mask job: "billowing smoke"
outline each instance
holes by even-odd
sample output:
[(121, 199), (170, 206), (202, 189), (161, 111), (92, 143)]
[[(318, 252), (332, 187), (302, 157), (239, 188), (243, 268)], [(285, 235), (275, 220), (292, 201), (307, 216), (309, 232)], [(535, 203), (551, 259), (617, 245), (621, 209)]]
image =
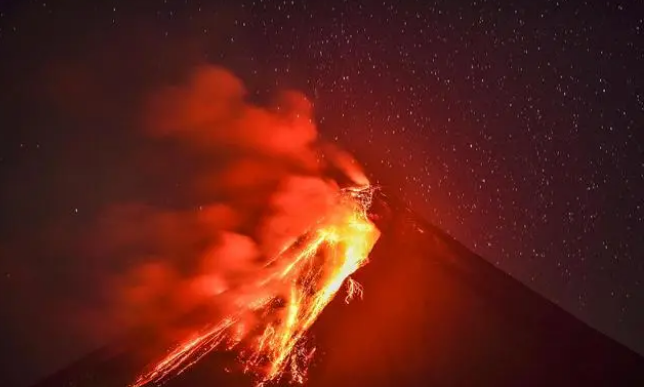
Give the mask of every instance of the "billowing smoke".
[(331, 176), (343, 173), (357, 184), (364, 184), (366, 180), (350, 156), (319, 139), (314, 125), (311, 104), (304, 95), (293, 91), (282, 92), (266, 107), (248, 102), (243, 82), (228, 70), (206, 65), (197, 68), (179, 84), (162, 86), (145, 100), (140, 128), (151, 141), (172, 143), (181, 150), (171, 156), (196, 160), (195, 169), (183, 176), (172, 176), (201, 201), (190, 208), (176, 208), (144, 203), (118, 203), (107, 207), (89, 230), (81, 238), (82, 253), (90, 261), (113, 262), (113, 274), (101, 284), (107, 307), (96, 315), (105, 324), (126, 327), (142, 324), (163, 324), (204, 304), (234, 307), (232, 302), (217, 302), (232, 293), (238, 301), (246, 295), (255, 300), (262, 296), (244, 286), (263, 275), (269, 259), (290, 246), (325, 214), (336, 199), (340, 187)]

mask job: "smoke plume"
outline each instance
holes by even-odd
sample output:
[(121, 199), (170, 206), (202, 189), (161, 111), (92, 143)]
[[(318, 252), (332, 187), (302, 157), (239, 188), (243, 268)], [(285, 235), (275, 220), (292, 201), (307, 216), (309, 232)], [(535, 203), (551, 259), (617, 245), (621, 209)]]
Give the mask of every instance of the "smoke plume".
[(350, 156), (319, 140), (314, 123), (312, 105), (303, 94), (293, 91), (283, 91), (266, 107), (248, 102), (243, 82), (229, 71), (219, 67), (205, 65), (198, 67), (179, 84), (163, 86), (151, 93), (143, 105), (140, 129), (152, 142), (171, 143), (180, 150), (172, 156), (199, 160), (194, 170), (181, 177), (182, 185), (200, 202), (189, 208), (175, 208), (145, 203), (119, 203), (108, 206), (81, 239), (81, 253), (91, 261), (108, 262), (114, 269), (108, 280), (101, 280), (106, 307), (97, 313), (103, 323), (123, 327), (145, 324), (163, 324), (205, 303), (231, 307), (231, 302), (218, 302), (233, 293), (238, 300), (247, 292), (250, 298), (262, 297), (244, 286), (267, 270), (267, 260), (290, 246), (322, 217), (334, 202), (340, 186), (330, 176), (343, 172), (360, 185), (366, 181)]

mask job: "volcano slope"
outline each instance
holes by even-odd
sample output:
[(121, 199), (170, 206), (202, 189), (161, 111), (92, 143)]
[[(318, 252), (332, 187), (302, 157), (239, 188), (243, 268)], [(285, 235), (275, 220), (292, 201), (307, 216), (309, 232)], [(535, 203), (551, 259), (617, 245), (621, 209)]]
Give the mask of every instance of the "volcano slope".
[[(364, 297), (347, 305), (341, 293), (325, 310), (310, 332), (317, 349), (305, 386), (634, 386), (643, 384), (642, 357), (586, 325), (471, 252), (440, 230), (426, 223), (405, 207), (379, 194), (370, 211), (382, 234), (370, 257), (370, 263), (356, 273), (354, 278), (364, 286)], [(132, 382), (148, 358), (163, 347), (144, 334), (140, 333), (95, 353), (42, 382), (37, 387), (70, 386), (125, 386)], [(253, 386), (253, 379), (235, 369), (234, 354), (213, 353), (164, 385), (170, 387), (229, 386)]]

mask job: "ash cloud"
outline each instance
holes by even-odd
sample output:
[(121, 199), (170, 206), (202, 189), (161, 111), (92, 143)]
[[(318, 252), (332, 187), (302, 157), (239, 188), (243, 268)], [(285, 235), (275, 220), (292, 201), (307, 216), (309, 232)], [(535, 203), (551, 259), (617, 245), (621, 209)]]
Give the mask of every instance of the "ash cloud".
[(199, 198), (199, 204), (180, 209), (139, 202), (117, 203), (106, 207), (90, 228), (82, 234), (78, 255), (111, 268), (110, 274), (98, 280), (103, 307), (84, 314), (88, 326), (130, 327), (143, 324), (163, 325), (205, 303), (212, 303), (222, 308), (231, 308), (228, 296), (257, 298), (263, 296), (245, 286), (264, 271), (268, 260), (287, 247), (323, 216), (333, 203), (340, 186), (328, 176), (331, 169), (342, 170), (362, 184), (362, 175), (350, 156), (319, 141), (312, 115), (312, 105), (302, 93), (285, 91), (278, 94), (271, 105), (261, 106), (248, 102), (243, 82), (227, 69), (211, 65), (197, 66), (182, 82), (155, 89), (143, 103), (140, 130), (154, 142), (170, 142), (180, 149), (174, 156), (200, 160), (193, 172), (180, 177), (189, 197)]

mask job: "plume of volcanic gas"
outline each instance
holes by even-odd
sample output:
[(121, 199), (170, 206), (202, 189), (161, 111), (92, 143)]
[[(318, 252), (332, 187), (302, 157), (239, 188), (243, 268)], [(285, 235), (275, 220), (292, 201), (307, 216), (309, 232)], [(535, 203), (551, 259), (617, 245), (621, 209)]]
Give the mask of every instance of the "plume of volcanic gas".
[(368, 261), (368, 256), (380, 233), (367, 216), (374, 189), (350, 156), (318, 139), (312, 117), (312, 106), (304, 96), (295, 92), (283, 92), (272, 106), (258, 106), (247, 101), (243, 84), (229, 71), (207, 65), (197, 69), (185, 82), (154, 93), (146, 105), (145, 126), (147, 133), (160, 141), (169, 141), (183, 149), (186, 154), (201, 160), (199, 169), (184, 183), (200, 194), (199, 210), (176, 210), (137, 205), (120, 206), (103, 220), (102, 227), (113, 233), (108, 243), (126, 250), (142, 243), (150, 257), (145, 265), (136, 267), (120, 284), (120, 291), (132, 314), (157, 316), (206, 304), (212, 306), (212, 318), (191, 326), (164, 355), (149, 364), (131, 385), (136, 386), (161, 383), (183, 371), (213, 350), (235, 351), (244, 371), (254, 374), (261, 383), (285, 377), (294, 382), (303, 382), (315, 348), (307, 339), (307, 332), (325, 307), (345, 285), (347, 301), (362, 292), (360, 285), (350, 276)]

